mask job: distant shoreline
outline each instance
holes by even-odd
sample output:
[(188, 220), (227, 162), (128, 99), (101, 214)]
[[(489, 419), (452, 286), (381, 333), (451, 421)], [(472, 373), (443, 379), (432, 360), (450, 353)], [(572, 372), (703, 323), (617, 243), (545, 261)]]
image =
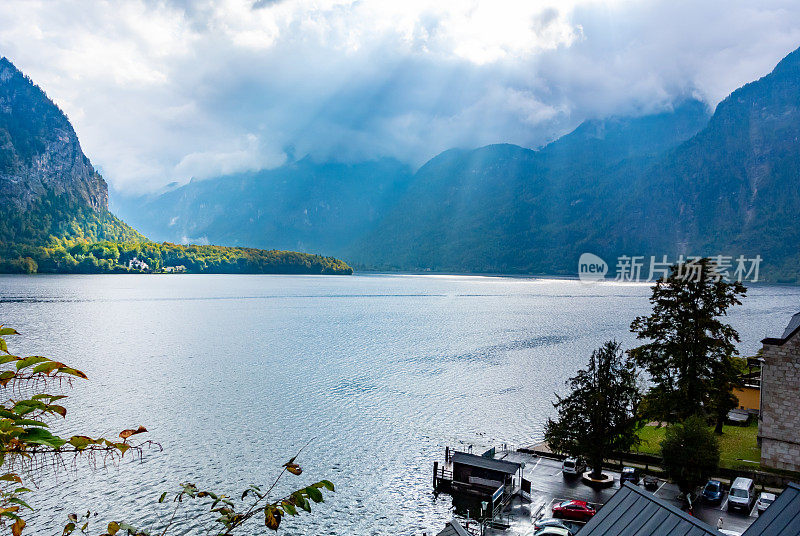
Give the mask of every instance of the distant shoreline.
[[(570, 281), (580, 281), (579, 276), (561, 275), (537, 274), (505, 273), (452, 272), (418, 271), (388, 271), (354, 270), (352, 275), (400, 275), (423, 276), (449, 276), (472, 277), (490, 277), (514, 279), (532, 279), (547, 280)], [(799, 287), (800, 283), (787, 283), (764, 281), (756, 282), (744, 282), (746, 287), (770, 286), (789, 287)], [(585, 286), (590, 286), (596, 283), (602, 283), (606, 284), (610, 283), (628, 285), (651, 286), (655, 281), (627, 282), (621, 282), (611, 278), (607, 278), (597, 282), (587, 282)]]

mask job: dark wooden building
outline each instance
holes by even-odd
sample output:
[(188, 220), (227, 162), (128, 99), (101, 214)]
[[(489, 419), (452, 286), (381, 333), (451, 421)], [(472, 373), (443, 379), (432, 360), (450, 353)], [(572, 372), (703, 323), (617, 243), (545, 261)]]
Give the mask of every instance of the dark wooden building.
[(489, 458), (461, 452), (457, 452), (452, 455), (452, 484), (455, 489), (465, 491), (471, 491), (477, 494), (491, 496), (500, 488), (504, 487), (504, 493), (510, 493), (514, 489), (514, 475), (521, 470), (521, 464), (513, 462)]

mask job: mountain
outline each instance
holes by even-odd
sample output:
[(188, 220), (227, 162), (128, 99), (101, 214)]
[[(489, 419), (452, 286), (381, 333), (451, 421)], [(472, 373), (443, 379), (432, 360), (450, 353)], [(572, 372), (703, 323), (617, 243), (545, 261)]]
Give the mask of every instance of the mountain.
[(800, 228), (797, 223), (800, 212), (800, 48), (787, 56), (767, 75), (738, 89), (719, 104), (707, 127), (691, 139), (672, 151), (640, 179), (630, 206), (640, 209), (629, 223), (633, 234), (642, 242), (649, 241), (655, 246), (679, 252), (697, 251), (713, 254), (727, 251), (763, 256), (763, 275), (775, 281), (798, 281), (800, 261)]
[(711, 114), (703, 103), (688, 98), (660, 113), (586, 121), (570, 133), (537, 151), (501, 143), (472, 150), (452, 149), (432, 158), (414, 173), (393, 160), (354, 164), (322, 164), (306, 159), (269, 171), (201, 181), (126, 206), (126, 215), (146, 226), (153, 235), (178, 241), (217, 240), (228, 244), (272, 242), (300, 249), (312, 248), (344, 257), (359, 268), (504, 273), (575, 274), (578, 256), (586, 251), (599, 254), (613, 267), (619, 255), (666, 256), (673, 261), (682, 255), (763, 257), (761, 277), (773, 281), (800, 282), (800, 229), (796, 222), (800, 207), (800, 50), (785, 57), (770, 74), (733, 92)]
[(403, 194), (412, 175), (412, 169), (396, 160), (386, 159), (351, 164), (321, 163), (305, 158), (274, 169), (191, 182), (184, 186), (153, 197), (115, 197), (115, 207), (119, 214), (138, 228), (156, 239), (184, 243), (215, 243), (233, 246), (244, 245), (337, 254), (344, 250), (367, 229), (371, 229), (395, 201)]
[[(598, 170), (623, 169), (649, 161), (695, 134), (710, 117), (704, 104), (690, 99), (665, 112), (633, 118), (618, 117), (586, 122), (571, 133), (538, 152), (509, 145), (490, 146), (470, 151), (453, 149), (435, 157), (414, 173), (405, 165), (390, 159), (352, 164), (317, 163), (308, 158), (271, 170), (199, 181), (150, 197), (115, 196), (114, 205), (123, 217), (154, 238), (179, 242), (213, 242), (231, 245), (246, 243), (258, 246), (269, 244), (306, 251), (312, 250), (349, 258), (366, 268), (437, 269), (460, 271), (551, 271), (556, 256), (536, 263), (520, 258), (519, 242), (538, 240), (531, 248), (550, 248), (551, 239), (531, 238), (527, 221), (533, 209), (554, 226), (563, 218), (557, 204), (580, 203), (571, 197), (582, 194), (587, 203), (598, 186), (587, 185), (585, 178), (595, 176)], [(499, 260), (487, 251), (490, 243), (505, 257)], [(512, 220), (499, 222), (488, 221), (503, 215), (513, 215)]]
[(585, 251), (599, 254), (612, 265), (620, 255), (666, 256), (673, 261), (680, 255), (763, 257), (760, 278), (773, 281), (800, 282), (800, 229), (797, 224), (800, 205), (800, 49), (785, 57), (770, 74), (737, 90), (719, 104), (710, 119), (705, 118), (698, 103), (688, 102), (676, 108), (674, 113), (650, 117), (587, 122), (568, 135), (537, 152), (509, 146), (491, 146), (472, 151), (448, 152), (419, 169), (404, 200), (347, 257), (358, 265), (386, 268), (490, 272), (518, 272), (575, 275), (578, 256)]
[(108, 187), (81, 149), (76, 133), (66, 116), (34, 83), (5, 58), (0, 58), (0, 272), (68, 272), (91, 273), (103, 272), (178, 271), (224, 273), (301, 273), (350, 274), (352, 270), (346, 263), (334, 258), (287, 251), (230, 248), (207, 245), (190, 247), (154, 243), (108, 211)]
[(0, 57), (0, 199), (4, 200), (0, 208), (0, 245), (21, 244), (39, 244), (48, 240), (50, 236), (91, 240), (142, 240), (141, 235), (112, 215), (107, 209), (108, 198), (107, 185), (82, 151), (76, 133), (66, 116), (46, 95), (43, 91), (4, 57)]
[(417, 171), (404, 199), (346, 256), (358, 265), (390, 269), (525, 273), (574, 274), (577, 258), (582, 251), (597, 246), (592, 240), (596, 229), (602, 229), (618, 203), (626, 197), (633, 178), (643, 173), (664, 153), (690, 138), (706, 125), (710, 114), (704, 104), (694, 100), (685, 100), (667, 112), (639, 117), (616, 117), (585, 122), (572, 132), (538, 151), (511, 145), (493, 145), (469, 151), (448, 151), (434, 158)]

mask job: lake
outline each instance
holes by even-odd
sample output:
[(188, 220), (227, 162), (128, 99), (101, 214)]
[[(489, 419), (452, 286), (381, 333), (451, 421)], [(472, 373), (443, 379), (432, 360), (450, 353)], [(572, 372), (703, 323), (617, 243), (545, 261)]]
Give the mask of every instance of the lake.
[[(451, 516), (449, 498), (431, 494), (432, 461), (441, 458), (444, 446), (530, 445), (540, 440), (555, 391), (564, 392), (564, 381), (586, 362), (591, 350), (613, 337), (629, 348), (636, 342), (627, 329), (633, 317), (649, 312), (647, 285), (608, 283), (588, 285), (577, 281), (496, 277), (385, 275), (323, 276), (199, 275), (93, 275), (89, 276), (0, 276), (0, 322), (19, 330), (24, 336), (8, 338), (12, 353), (44, 355), (80, 368), (90, 377), (69, 390), (68, 417), (60, 432), (113, 436), (122, 429), (145, 425), (164, 451), (148, 450), (141, 459), (89, 470), (83, 461), (44, 477), (30, 499), (41, 512), (30, 517), (31, 534), (59, 534), (69, 512), (91, 510), (111, 517), (146, 522), (166, 512), (154, 506), (161, 492), (176, 489), (179, 482), (190, 481), (203, 488), (237, 495), (251, 483), (269, 484), (283, 463), (308, 441), (313, 440), (299, 459), (305, 474), (285, 480), (283, 489), (326, 478), (338, 487), (312, 514), (283, 521), (281, 534), (435, 534)], [(753, 354), (764, 336), (778, 336), (800, 305), (799, 287), (755, 286), (729, 319), (742, 337), (741, 352)], [(200, 533), (191, 523), (177, 534)]]

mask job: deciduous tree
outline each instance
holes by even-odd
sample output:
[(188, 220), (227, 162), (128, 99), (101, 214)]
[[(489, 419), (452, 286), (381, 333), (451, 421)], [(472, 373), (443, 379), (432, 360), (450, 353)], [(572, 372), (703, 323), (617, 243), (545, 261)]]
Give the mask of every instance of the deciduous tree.
[(697, 416), (688, 417), (684, 422), (671, 425), (665, 430), (665, 437), (661, 444), (661, 449), (664, 468), (670, 478), (676, 483), (683, 494), (687, 495), (695, 491), (699, 485), (703, 484), (717, 468), (719, 463), (719, 447), (717, 439), (708, 426), (704, 418)]

